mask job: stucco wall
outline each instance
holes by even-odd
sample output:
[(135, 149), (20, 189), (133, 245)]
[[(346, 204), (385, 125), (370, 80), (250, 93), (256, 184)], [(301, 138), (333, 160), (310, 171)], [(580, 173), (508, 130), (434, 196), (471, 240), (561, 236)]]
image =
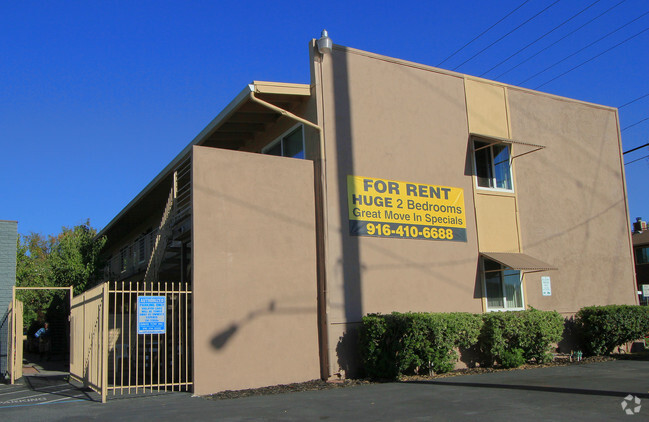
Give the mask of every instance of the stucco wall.
[(636, 304), (632, 249), (630, 245), (630, 225), (626, 203), (617, 118), (615, 110), (549, 96), (509, 87), (508, 96), (513, 138), (546, 146), (543, 150), (515, 159), (517, 190), (523, 251), (555, 265), (560, 269), (544, 275), (551, 275), (552, 296), (541, 296), (541, 274), (526, 275), (527, 303), (540, 309), (552, 309), (566, 313), (573, 313), (583, 306), (609, 304)]
[(194, 393), (205, 394), (230, 389), (240, 389), (303, 381), (319, 378), (316, 302), (316, 274), (313, 178), (313, 165), (310, 161), (215, 149), (195, 146), (192, 151), (193, 203), (193, 277)]
[[(476, 276), (478, 257), (470, 164), (467, 159), (468, 131), (463, 78), (403, 65), (380, 57), (335, 48), (332, 54), (324, 57), (322, 64), (322, 81), (318, 80), (324, 100), (321, 118), (325, 128), (326, 167), (327, 259), (327, 285), (330, 331), (330, 367), (334, 373), (339, 367), (353, 371), (355, 339), (342, 336), (349, 329), (353, 329), (364, 314), (375, 312), (410, 311), (448, 312), (453, 311), (481, 312), (482, 306)], [(349, 236), (346, 182), (347, 175), (353, 175), (462, 188), (464, 192), (467, 226), (467, 242), (452, 242)], [(313, 73), (319, 78), (320, 71)]]
[[(493, 83), (365, 52), (336, 46), (332, 54), (315, 58), (313, 74), (322, 100), (319, 106), (319, 123), (324, 125), (326, 186), (327, 288), (328, 299), (330, 370), (355, 369), (355, 340), (351, 334), (362, 316), (372, 312), (413, 311), (447, 312), (452, 311), (482, 312), (482, 283), (478, 271), (478, 236), (483, 251), (520, 251), (559, 267), (559, 271), (525, 274), (525, 303), (541, 309), (553, 309), (568, 314), (591, 304), (634, 303), (633, 270), (616, 113), (611, 109)], [(467, 243), (349, 236), (346, 185), (347, 174), (463, 188), (467, 217)], [(476, 219), (472, 158), (468, 152), (469, 131), (548, 146), (543, 150), (514, 159), (514, 194), (505, 195), (497, 205), (506, 207), (506, 212), (497, 210), (487, 197), (481, 198), (480, 217)], [(541, 275), (552, 276), (552, 296), (541, 296)], [(514, 154), (525, 152), (525, 147), (513, 146)], [(500, 230), (497, 225), (506, 219), (507, 227)], [(476, 233), (476, 223), (488, 226)]]

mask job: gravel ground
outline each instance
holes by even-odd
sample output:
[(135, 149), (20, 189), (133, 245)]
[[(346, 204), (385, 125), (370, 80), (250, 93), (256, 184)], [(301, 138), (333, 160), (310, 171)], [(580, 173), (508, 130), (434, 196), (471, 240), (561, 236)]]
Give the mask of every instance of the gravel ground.
[[(228, 390), (211, 395), (204, 396), (204, 398), (215, 400), (232, 399), (244, 397), (278, 394), (293, 392), (336, 389), (337, 388), (346, 388), (361, 385), (387, 381), (381, 381), (362, 379), (349, 379), (345, 380), (328, 382), (320, 380), (313, 380), (305, 382), (272, 386), (253, 389), (237, 390)], [(599, 356), (584, 358), (580, 362), (558, 361), (545, 364), (526, 364), (520, 367), (511, 369), (491, 368), (473, 368), (459, 369), (448, 373), (438, 374), (431, 376), (416, 375), (412, 376), (403, 376), (398, 380), (402, 382), (428, 380), (451, 377), (505, 371), (509, 371), (558, 366), (567, 366), (609, 361), (619, 359), (636, 359), (647, 360), (647, 355), (619, 355), (617, 356)]]

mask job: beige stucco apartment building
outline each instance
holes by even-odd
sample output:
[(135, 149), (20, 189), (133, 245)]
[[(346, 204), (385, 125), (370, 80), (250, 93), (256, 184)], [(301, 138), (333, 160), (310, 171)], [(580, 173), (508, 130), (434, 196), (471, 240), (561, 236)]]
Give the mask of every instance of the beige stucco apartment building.
[(320, 54), (314, 40), (310, 46), (311, 84), (252, 82), (100, 233), (107, 236), (105, 280), (158, 280), (188, 285), (193, 290), (191, 328), (194, 393), (199, 394), (354, 374), (357, 367), (355, 331), (363, 314), (394, 311), (485, 312), (533, 308), (559, 311), (567, 317), (588, 304), (634, 304), (637, 300), (617, 110), (335, 45), (330, 53)]

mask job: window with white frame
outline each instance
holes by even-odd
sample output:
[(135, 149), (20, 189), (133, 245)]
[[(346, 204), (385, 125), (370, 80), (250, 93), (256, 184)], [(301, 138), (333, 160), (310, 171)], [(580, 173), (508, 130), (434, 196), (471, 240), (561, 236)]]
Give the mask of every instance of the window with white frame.
[(292, 129), (262, 149), (263, 154), (304, 159), (305, 155), (303, 125), (299, 125)]
[(511, 168), (511, 162), (510, 145), (503, 143), (491, 143), (474, 140), (474, 158), (478, 187), (485, 188), (508, 190), (513, 190), (513, 186)]
[(521, 276), (520, 271), (507, 268), (496, 262), (488, 259), (483, 259), (483, 279), (487, 302), (487, 310), (491, 311), (508, 310), (520, 310), (524, 309), (524, 302)]

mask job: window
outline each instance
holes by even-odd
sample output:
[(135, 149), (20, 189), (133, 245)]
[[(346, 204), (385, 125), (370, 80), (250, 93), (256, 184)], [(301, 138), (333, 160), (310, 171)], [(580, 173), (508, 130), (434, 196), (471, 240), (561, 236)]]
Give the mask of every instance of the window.
[(135, 246), (135, 261), (139, 264), (143, 263), (145, 260), (145, 235), (143, 235), (136, 239)]
[(494, 261), (483, 259), (483, 276), (487, 302), (487, 308), (489, 311), (498, 310), (520, 310), (524, 309), (522, 286), (520, 271), (507, 268)]
[(130, 258), (132, 251), (130, 247), (125, 247), (120, 250), (120, 271), (122, 272), (126, 271), (126, 270), (130, 264)]
[(110, 279), (112, 275), (112, 266), (113, 258), (114, 257), (110, 256), (106, 259), (106, 263), (104, 269), (104, 279)]
[(510, 145), (501, 143), (493, 144), (476, 140), (474, 143), (474, 154), (477, 182), (479, 187), (496, 189), (513, 190), (510, 160)]
[(303, 128), (301, 124), (298, 127), (291, 130), (286, 134), (271, 143), (262, 150), (263, 154), (304, 159), (305, 155)]
[(635, 254), (636, 264), (648, 264), (649, 262), (649, 247), (640, 247), (635, 249)]

